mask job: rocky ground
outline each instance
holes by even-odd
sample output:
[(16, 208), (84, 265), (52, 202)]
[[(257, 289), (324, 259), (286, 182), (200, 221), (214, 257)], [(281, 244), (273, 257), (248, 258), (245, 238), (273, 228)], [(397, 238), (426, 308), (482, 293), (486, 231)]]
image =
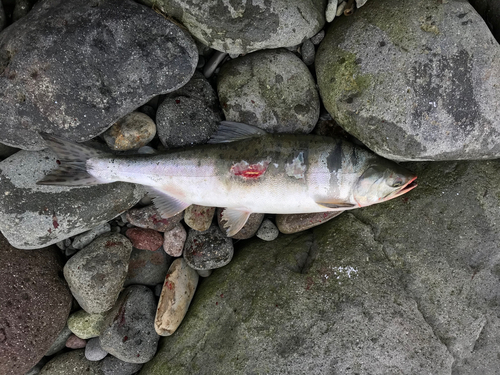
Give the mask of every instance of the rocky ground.
[[(0, 374), (286, 374), (497, 374), (500, 367), (500, 293), (500, 180), (500, 113), (500, 9), (495, 1), (422, 0), (282, 1), (242, 3), (178, 1), (1, 0), (0, 5), (0, 333)], [(38, 133), (45, 131), (118, 154), (149, 153), (208, 142), (223, 119), (251, 124), (268, 131), (342, 137), (398, 162), (418, 174), (418, 188), (389, 202), (342, 213), (299, 215), (252, 214), (244, 228), (231, 239), (224, 234), (223, 208), (192, 206), (172, 218), (163, 219), (142, 186), (125, 183), (74, 187), (36, 185), (58, 162)]]

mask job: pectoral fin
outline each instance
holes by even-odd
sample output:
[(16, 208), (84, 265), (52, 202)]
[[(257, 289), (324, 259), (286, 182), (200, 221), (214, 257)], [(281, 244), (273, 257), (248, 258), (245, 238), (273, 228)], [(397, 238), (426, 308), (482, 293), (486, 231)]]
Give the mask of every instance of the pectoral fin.
[(145, 186), (148, 193), (152, 198), (153, 203), (160, 213), (163, 218), (168, 218), (174, 216), (188, 207), (192, 203), (182, 201), (165, 193), (164, 192), (149, 186)]
[(226, 228), (226, 233), (228, 237), (233, 236), (240, 231), (247, 221), (251, 213), (250, 212), (227, 208), (223, 210), (222, 215), (221, 221), (225, 221), (224, 228)]
[(333, 201), (331, 202), (316, 202), (317, 204), (326, 208), (333, 209), (345, 209), (355, 207), (355, 205), (353, 204), (348, 203), (339, 201)]

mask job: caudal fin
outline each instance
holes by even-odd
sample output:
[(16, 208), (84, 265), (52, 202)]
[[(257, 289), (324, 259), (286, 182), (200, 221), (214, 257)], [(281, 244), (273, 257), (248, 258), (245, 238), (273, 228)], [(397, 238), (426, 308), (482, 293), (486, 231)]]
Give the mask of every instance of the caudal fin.
[(105, 153), (95, 149), (58, 137), (44, 133), (40, 134), (48, 144), (48, 146), (57, 154), (59, 167), (51, 172), (36, 183), (39, 185), (52, 185), (75, 186), (102, 184), (103, 183), (91, 175), (87, 172), (86, 161), (91, 158), (96, 157), (103, 157)]

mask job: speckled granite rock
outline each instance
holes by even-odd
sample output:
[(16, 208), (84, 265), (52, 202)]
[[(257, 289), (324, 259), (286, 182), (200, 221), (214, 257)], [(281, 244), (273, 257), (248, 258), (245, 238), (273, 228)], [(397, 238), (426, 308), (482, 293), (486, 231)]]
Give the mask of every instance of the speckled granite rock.
[(167, 14), (179, 20), (195, 38), (214, 49), (233, 54), (246, 53), (258, 50), (298, 45), (305, 39), (313, 36), (322, 28), (325, 22), (324, 12), (326, 4), (326, 0), (303, 1), (299, 0), (272, 0), (264, 2), (252, 2), (226, 3), (214, 0), (201, 2), (190, 0), (158, 0), (153, 3)]
[(40, 375), (83, 375), (81, 374), (90, 375), (102, 375), (100, 368), (100, 363), (91, 361), (85, 358), (84, 349), (79, 349), (60, 354), (55, 357), (42, 368)]
[(379, 155), (396, 160), (446, 160), (500, 158), (500, 113), (497, 108), (500, 100), (500, 46), (477, 13), (467, 1), (434, 1), (390, 0), (386, 1), (370, 1), (350, 17), (341, 17), (332, 24), (316, 55), (316, 69), (318, 84), (325, 107), (340, 125)]
[(138, 149), (148, 144), (154, 137), (156, 133), (156, 126), (152, 119), (144, 113), (138, 112), (133, 112), (120, 119), (115, 123), (103, 134), (103, 137), (110, 149), (115, 150), (122, 151)]
[(68, 283), (73, 295), (83, 309), (89, 313), (102, 313), (112, 308), (115, 303), (122, 288), (127, 274), (129, 260), (132, 250), (132, 245), (126, 237), (118, 233), (107, 233), (100, 236), (89, 245), (75, 254), (72, 258), (70, 258), (64, 267), (64, 276)]
[(57, 166), (55, 154), (48, 150), (37, 152), (20, 151), (0, 163), (0, 229), (12, 245), (21, 249), (35, 249), (56, 243), (67, 238), (89, 230), (101, 224), (114, 218), (134, 205), (143, 197), (144, 191), (141, 186), (127, 183), (118, 183), (80, 187), (47, 186), (37, 185), (35, 183)]
[(83, 339), (88, 339), (92, 338), (97, 337), (101, 334), (105, 317), (104, 313), (91, 314), (82, 309), (72, 313), (68, 319), (68, 327), (74, 334)]
[(0, 368), (0, 374), (5, 375), (15, 375), (27, 372), (43, 357), (64, 327), (70, 311), (72, 298), (65, 281), (61, 276), (62, 264), (57, 248), (53, 247), (30, 251), (25, 251), (13, 248), (0, 233)]
[(194, 73), (198, 57), (196, 46), (190, 36), (175, 25), (150, 9), (130, 0), (111, 0), (100, 2), (98, 6), (85, 0), (48, 0), (37, 3), (32, 11), (0, 35), (0, 91), (3, 95), (0, 105), (0, 141), (5, 144), (31, 150), (41, 150), (46, 147), (38, 132), (43, 131), (60, 135), (76, 141), (85, 141), (103, 132), (116, 121), (159, 94), (170, 92), (184, 85)]

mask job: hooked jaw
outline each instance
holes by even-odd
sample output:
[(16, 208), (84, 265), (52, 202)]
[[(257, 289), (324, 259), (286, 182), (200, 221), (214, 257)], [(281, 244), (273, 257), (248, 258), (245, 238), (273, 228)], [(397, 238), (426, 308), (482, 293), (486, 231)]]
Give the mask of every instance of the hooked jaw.
[(389, 200), (400, 196), (408, 192), (418, 186), (416, 182), (417, 176), (413, 177), (413, 178), (400, 188), (401, 189), (392, 195), (382, 200), (386, 201), (384, 200)]

